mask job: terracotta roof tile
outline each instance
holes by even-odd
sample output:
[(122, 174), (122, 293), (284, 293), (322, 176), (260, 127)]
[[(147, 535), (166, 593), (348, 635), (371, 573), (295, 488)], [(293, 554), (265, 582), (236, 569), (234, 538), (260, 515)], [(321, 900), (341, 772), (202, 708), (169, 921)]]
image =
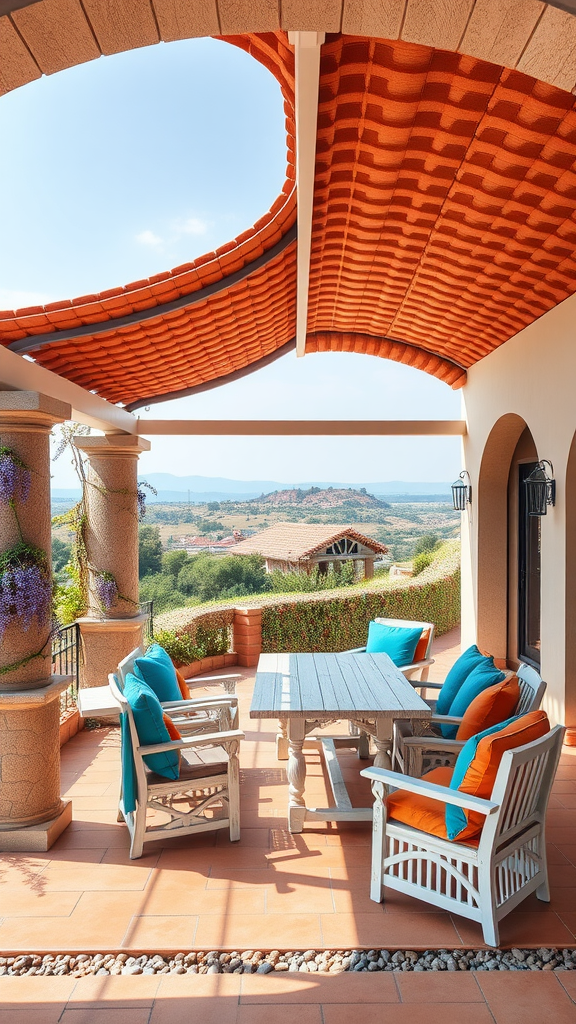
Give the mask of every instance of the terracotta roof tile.
[(263, 530), (259, 533), (237, 544), (234, 549), (234, 554), (250, 554), (257, 553), (269, 558), (292, 562), (304, 560), (323, 548), (344, 537), (349, 537), (367, 546), (377, 553), (384, 553), (388, 550), (386, 546), (362, 534), (350, 526), (325, 524), (287, 523), (278, 523)]
[[(329, 37), (322, 48), (307, 351), (342, 350), (369, 353), (416, 366), (458, 388), (465, 382), (467, 368), (576, 290), (576, 171), (574, 163), (576, 112), (574, 96), (522, 74), (471, 57), (407, 43), (338, 35)], [(115, 401), (128, 403), (189, 388), (243, 369), (278, 350), (293, 338), (295, 327), (295, 244), (243, 281), (225, 288), (226, 279), (272, 248), (295, 223), (294, 177), (293, 51), (283, 33), (226, 37), (262, 62), (281, 83), (286, 118), (288, 165), (283, 191), (267, 214), (229, 243), (191, 263), (120, 288), (0, 316), (0, 343), (103, 322), (196, 293), (219, 281), (224, 288), (187, 309), (160, 312), (158, 318), (69, 341), (60, 341), (33, 351), (37, 362)]]

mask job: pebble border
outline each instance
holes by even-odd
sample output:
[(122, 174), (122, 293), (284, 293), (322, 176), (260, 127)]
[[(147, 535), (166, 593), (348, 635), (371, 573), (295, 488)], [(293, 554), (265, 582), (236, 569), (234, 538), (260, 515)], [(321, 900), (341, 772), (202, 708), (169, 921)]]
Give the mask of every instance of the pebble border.
[(136, 956), (127, 953), (17, 954), (13, 956), (0, 956), (0, 976), (70, 976), (79, 978), (85, 976), (193, 974), (266, 974), (274, 972), (289, 972), (335, 974), (347, 972), (470, 971), (552, 971), (576, 970), (576, 949), (541, 947), (537, 949), (524, 948), (471, 950), (447, 949), (418, 951), (410, 950), (351, 950), (261, 951), (247, 950), (242, 952), (196, 951), (167, 954), (153, 953)]

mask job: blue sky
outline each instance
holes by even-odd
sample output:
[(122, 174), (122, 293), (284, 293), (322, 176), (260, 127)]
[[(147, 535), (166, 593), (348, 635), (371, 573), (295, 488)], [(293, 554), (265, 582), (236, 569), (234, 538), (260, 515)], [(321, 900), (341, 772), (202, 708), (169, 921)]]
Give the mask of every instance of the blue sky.
[[(0, 308), (10, 308), (88, 294), (155, 274), (190, 260), (224, 243), (258, 219), (269, 207), (282, 187), (286, 162), (284, 117), (279, 87), (270, 74), (250, 56), (228, 44), (208, 39), (157, 45), (102, 59), (35, 82), (1, 99), (0, 131), (8, 157), (0, 167), (1, 194)], [(248, 378), (196, 397), (154, 406), (149, 414), (155, 418), (451, 418), (460, 416), (460, 397), (444, 384), (416, 370), (378, 358), (334, 353), (297, 358), (292, 354)], [(459, 439), (247, 439), (236, 438), (154, 438), (152, 451), (141, 458), (142, 471), (299, 481), (307, 479), (376, 480), (452, 480), (460, 468)], [(54, 486), (70, 486), (75, 482), (62, 459), (54, 465)]]

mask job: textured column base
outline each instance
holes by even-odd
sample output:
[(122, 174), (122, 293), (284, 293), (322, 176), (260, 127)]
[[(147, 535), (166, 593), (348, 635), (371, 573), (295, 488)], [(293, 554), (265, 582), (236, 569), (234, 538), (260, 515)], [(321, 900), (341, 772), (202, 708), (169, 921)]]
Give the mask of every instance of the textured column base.
[(568, 727), (565, 734), (564, 741), (564, 745), (572, 747), (576, 746), (576, 727)]
[(62, 801), (62, 809), (57, 816), (46, 822), (25, 827), (5, 830), (0, 830), (0, 852), (44, 852), (48, 850), (72, 821), (72, 800)]

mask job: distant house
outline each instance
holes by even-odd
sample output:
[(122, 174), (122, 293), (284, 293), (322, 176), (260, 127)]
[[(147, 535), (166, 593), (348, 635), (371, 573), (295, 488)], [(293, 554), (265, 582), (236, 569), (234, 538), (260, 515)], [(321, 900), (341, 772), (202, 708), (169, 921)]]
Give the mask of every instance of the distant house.
[(327, 572), (330, 564), (336, 566), (349, 561), (363, 564), (363, 575), (369, 578), (373, 576), (374, 561), (388, 550), (386, 546), (360, 533), (351, 527), (326, 524), (278, 523), (239, 543), (233, 549), (233, 554), (261, 554), (265, 559), (267, 571), (278, 570), (285, 572), (296, 571), (310, 572), (317, 566), (321, 572)]

